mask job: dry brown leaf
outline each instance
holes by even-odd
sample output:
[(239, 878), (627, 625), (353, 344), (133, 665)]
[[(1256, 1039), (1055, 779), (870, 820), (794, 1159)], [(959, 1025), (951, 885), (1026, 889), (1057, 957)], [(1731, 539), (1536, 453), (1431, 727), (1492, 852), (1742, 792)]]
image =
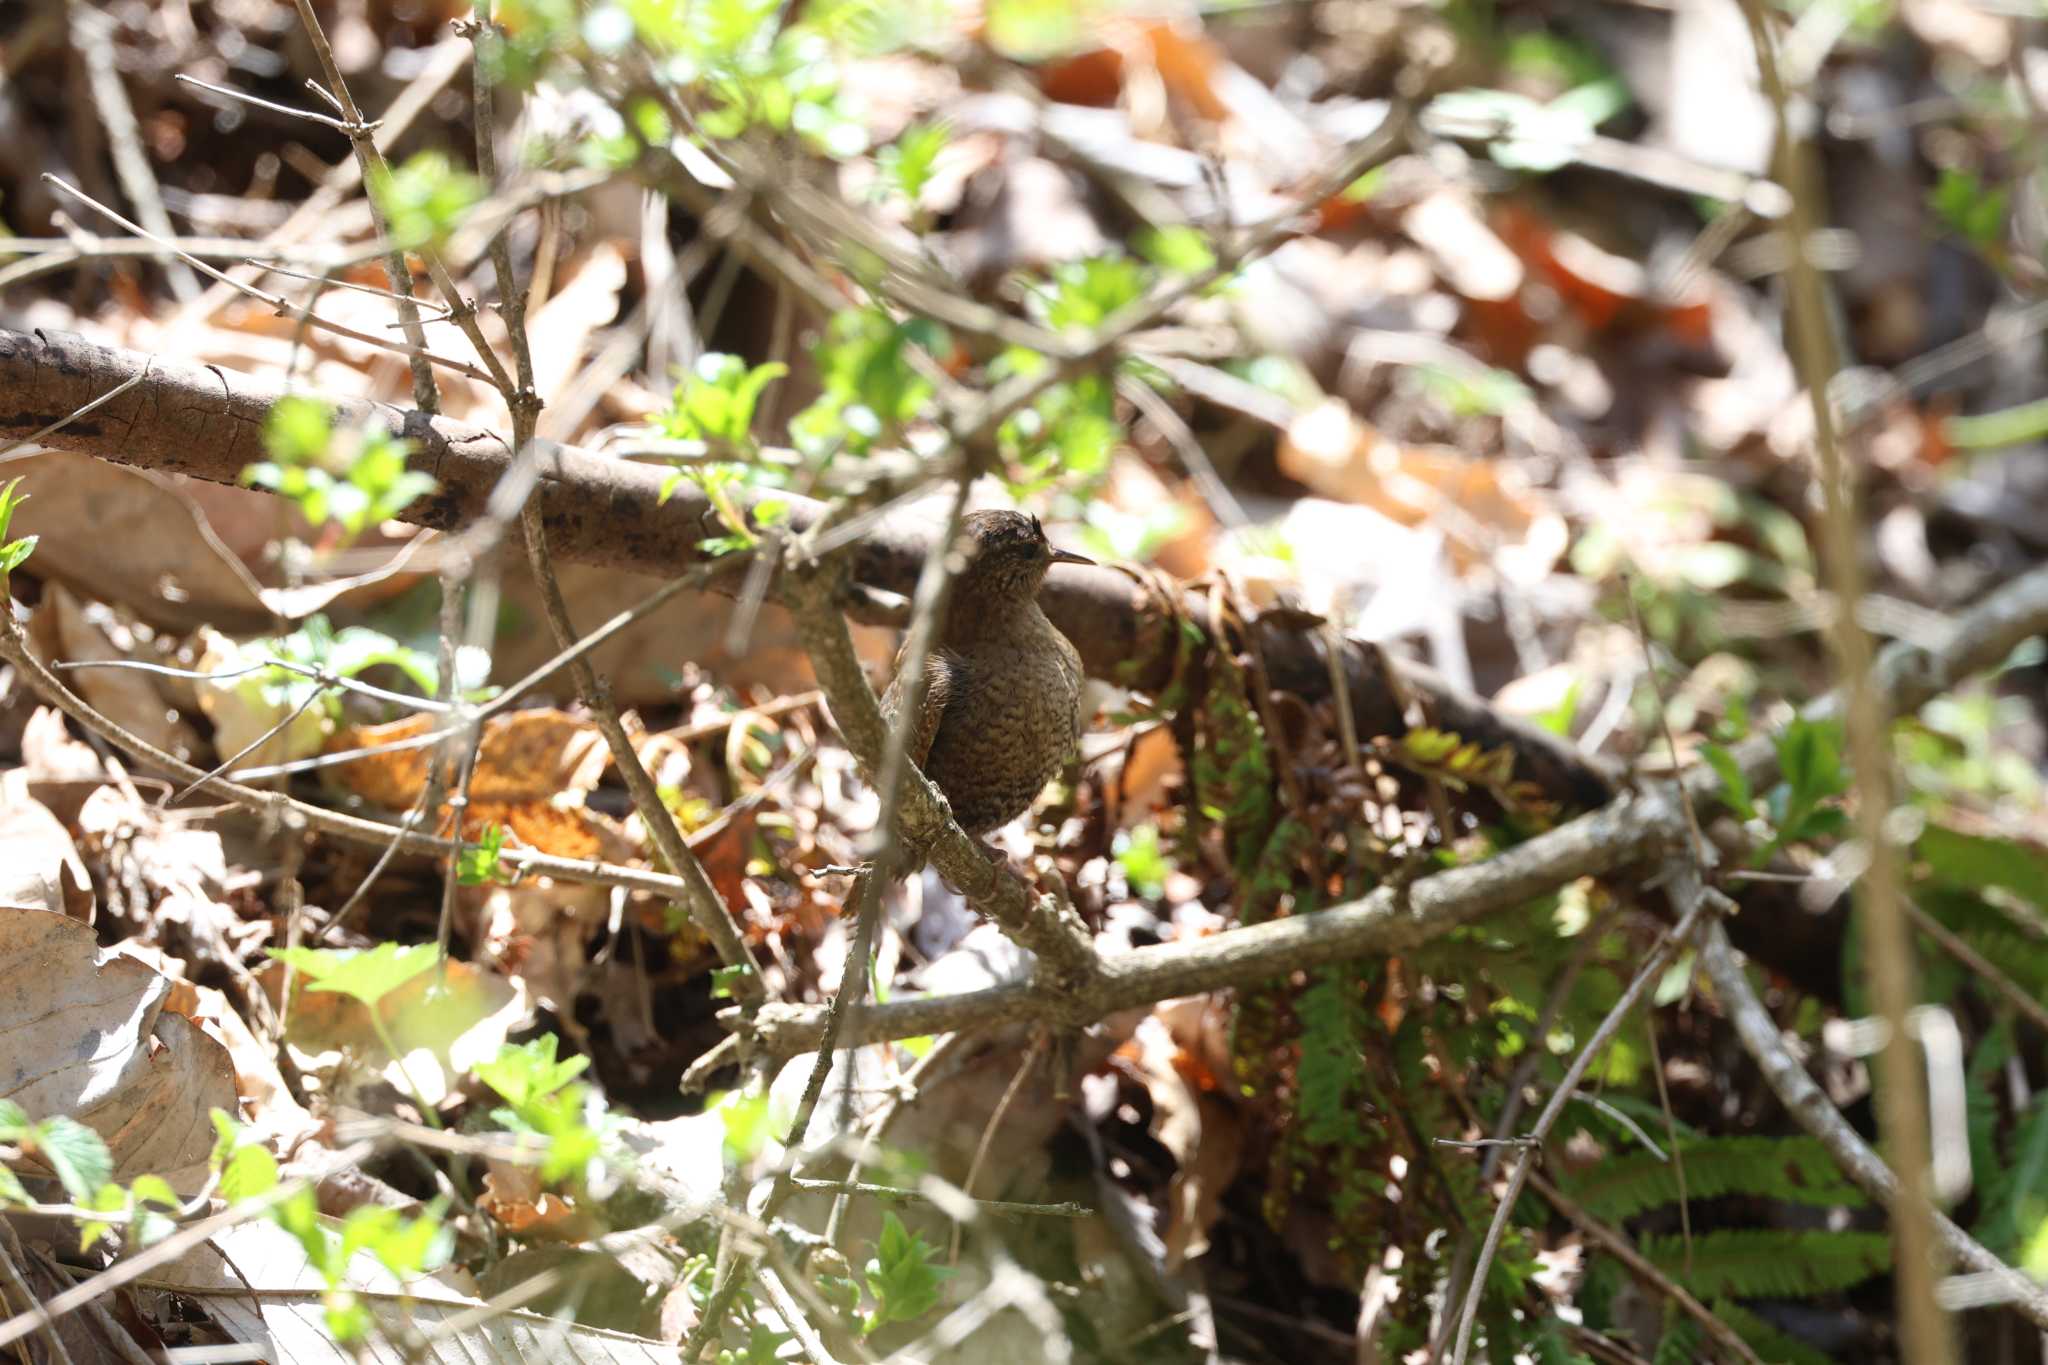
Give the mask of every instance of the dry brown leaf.
[(253, 634), (273, 629), (277, 621), (257, 582), (218, 539), (195, 506), (168, 477), (67, 453), (46, 453), (9, 464), (9, 478), (20, 475), (28, 498), (14, 519), (14, 532), (41, 536), (33, 564), (39, 576), (64, 583), (86, 597), (125, 606), (149, 624), (182, 632), (204, 625)]
[(1209, 1248), (1209, 1232), (1222, 1212), (1222, 1196), (1238, 1173), (1244, 1150), (1244, 1136), (1237, 1112), (1202, 1082), (1209, 1074), (1206, 1064), (1185, 1049), (1157, 1011), (1141, 1022), (1131, 1040), (1117, 1050), (1153, 1101), (1153, 1136), (1173, 1155), (1177, 1167), (1169, 1186), (1166, 1227), (1162, 1230), (1167, 1272), (1173, 1273)]
[(48, 912), (72, 917), (90, 926), (94, 920), (94, 896), (90, 880), (66, 829), (46, 807), (25, 795), (19, 771), (6, 774), (0, 785), (0, 908)]
[(107, 779), (107, 770), (91, 746), (71, 736), (62, 712), (53, 707), (38, 707), (25, 725), (21, 743), (22, 766), (37, 782), (96, 784)]
[(571, 1017), (579, 991), (583, 991), (594, 929), (608, 920), (609, 894), (606, 888), (584, 885), (558, 885), (544, 889), (525, 885), (490, 887), (477, 914), (473, 935), (478, 957), (509, 977), (518, 978), (540, 1007), (560, 1016)]
[[(104, 715), (163, 750), (189, 762), (206, 749), (197, 732), (178, 713), (152, 674), (128, 668), (89, 667), (66, 671), (66, 679), (74, 689)], [(93, 663), (136, 660), (143, 652), (132, 631), (105, 605), (82, 602), (60, 584), (50, 584), (45, 604), (56, 647), (54, 662)]]
[(603, 241), (590, 250), (568, 278), (528, 321), (536, 391), (550, 405), (560, 398), (581, 372), (593, 333), (612, 322), (618, 313), (620, 291), (626, 283), (626, 263), (616, 245)]
[(1656, 331), (1687, 347), (1707, 352), (1713, 345), (1713, 323), (1707, 290), (1696, 285), (1685, 297), (1660, 297), (1647, 270), (1634, 260), (1608, 252), (1583, 236), (1558, 228), (1519, 202), (1507, 201), (1494, 210), (1493, 223), (1501, 237), (1522, 260), (1532, 274), (1549, 284), (1593, 333), (1617, 329)]
[[(546, 801), (563, 792), (585, 793), (595, 787), (609, 758), (603, 740), (589, 720), (560, 710), (537, 708), (494, 716), (484, 725), (470, 791), (474, 802), (512, 805)], [(364, 755), (328, 769), (335, 781), (356, 795), (391, 809), (409, 809), (424, 789), (435, 746)], [(328, 741), (325, 752), (336, 754), (425, 736), (435, 729), (434, 717), (421, 713), (391, 723), (344, 728)]]
[(137, 798), (133, 790), (104, 784), (83, 803), (76, 818), (82, 848), (104, 872), (110, 914), (130, 931), (144, 933), (152, 943), (172, 942), (194, 957), (223, 967), (269, 933), (265, 921), (243, 920), (226, 901), (229, 873), (222, 839), (217, 832), (180, 813), (166, 813)]
[(161, 1176), (186, 1195), (203, 1185), (215, 1134), (209, 1115), (212, 1108), (237, 1113), (235, 1078), (229, 1053), (189, 1019), (167, 1008), (172, 982), (128, 955), (101, 951), (91, 928), (75, 919), (43, 911), (0, 908), (0, 1034), (9, 1044), (0, 1054), (0, 1092), (22, 1106), (32, 1120), (67, 1115), (93, 1128), (106, 1140), (114, 1159), (113, 1180), (126, 1183), (147, 1172)]
[(511, 833), (519, 843), (551, 855), (584, 860), (618, 862), (634, 856), (639, 847), (615, 822), (578, 804), (559, 801), (531, 800), (517, 803), (472, 802), (465, 817), (465, 837), (475, 839), (491, 824), (498, 824)]
[(478, 1209), (492, 1218), (514, 1236), (542, 1242), (567, 1243), (581, 1241), (604, 1230), (602, 1223), (576, 1204), (546, 1190), (535, 1168), (492, 1159), (488, 1161), (484, 1177), (484, 1192), (477, 1200)]
[[(1281, 470), (1326, 497), (1369, 507), (1404, 526), (1437, 525), (1448, 536), (1453, 557), (1462, 570), (1490, 561), (1504, 548), (1526, 546), (1541, 552), (1546, 564), (1563, 551), (1563, 522), (1505, 463), (1469, 456), (1449, 446), (1405, 446), (1387, 439), (1336, 399), (1304, 413), (1284, 434), (1277, 455)], [(1522, 572), (1534, 572), (1536, 566), (1523, 565)]]

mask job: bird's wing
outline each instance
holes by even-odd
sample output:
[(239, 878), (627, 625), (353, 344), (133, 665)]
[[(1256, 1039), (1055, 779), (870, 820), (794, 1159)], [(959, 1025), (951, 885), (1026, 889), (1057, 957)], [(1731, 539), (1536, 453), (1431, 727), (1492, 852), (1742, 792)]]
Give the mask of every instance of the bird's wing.
[[(960, 689), (963, 682), (964, 661), (951, 650), (942, 648), (927, 655), (924, 671), (925, 683), (920, 716), (909, 737), (907, 752), (920, 769), (924, 768), (947, 706)], [(893, 726), (902, 702), (904, 678), (899, 654), (897, 673), (882, 699), (883, 712)]]

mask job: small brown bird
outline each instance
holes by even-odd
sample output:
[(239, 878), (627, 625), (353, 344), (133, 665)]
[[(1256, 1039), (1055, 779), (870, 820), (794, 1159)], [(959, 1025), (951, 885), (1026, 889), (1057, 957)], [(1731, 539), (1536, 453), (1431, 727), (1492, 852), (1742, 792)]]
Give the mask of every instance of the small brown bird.
[[(945, 619), (925, 669), (926, 686), (918, 724), (910, 737), (909, 754), (945, 795), (960, 826), (974, 837), (997, 829), (1025, 811), (1074, 750), (1081, 731), (1081, 663), (1076, 649), (1041, 610), (1035, 595), (1053, 563), (1093, 564), (1088, 558), (1053, 548), (1036, 516), (999, 510), (970, 513), (962, 520), (967, 562), (955, 580)], [(900, 655), (897, 674), (883, 699), (883, 711), (894, 724), (904, 689)]]

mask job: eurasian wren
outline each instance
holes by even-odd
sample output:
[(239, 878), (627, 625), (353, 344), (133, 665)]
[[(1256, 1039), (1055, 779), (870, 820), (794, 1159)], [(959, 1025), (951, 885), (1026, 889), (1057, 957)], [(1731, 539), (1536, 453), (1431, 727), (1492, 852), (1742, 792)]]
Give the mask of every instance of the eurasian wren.
[[(1078, 652), (1042, 611), (1035, 597), (1052, 563), (1092, 564), (1091, 559), (1052, 548), (1036, 516), (998, 510), (969, 513), (962, 521), (965, 562), (953, 584), (946, 615), (925, 668), (926, 687), (918, 724), (910, 736), (908, 754), (945, 795), (961, 828), (977, 837), (999, 828), (1026, 810), (1076, 747), (1082, 726), (1080, 703), (1082, 671)], [(883, 698), (883, 711), (893, 724), (901, 705), (904, 682), (899, 655), (898, 674)]]

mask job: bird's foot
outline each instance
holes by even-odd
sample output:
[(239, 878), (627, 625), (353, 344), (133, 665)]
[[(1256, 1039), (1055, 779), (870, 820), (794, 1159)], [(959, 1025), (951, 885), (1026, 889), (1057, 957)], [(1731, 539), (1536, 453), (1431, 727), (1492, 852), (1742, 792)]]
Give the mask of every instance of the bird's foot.
[[(991, 866), (1001, 871), (1006, 871), (1029, 887), (1034, 884), (1034, 873), (1028, 865), (1019, 862), (1004, 850), (988, 842), (976, 840), (975, 845)], [(956, 895), (965, 895), (964, 889), (956, 885), (942, 873), (939, 880)]]

